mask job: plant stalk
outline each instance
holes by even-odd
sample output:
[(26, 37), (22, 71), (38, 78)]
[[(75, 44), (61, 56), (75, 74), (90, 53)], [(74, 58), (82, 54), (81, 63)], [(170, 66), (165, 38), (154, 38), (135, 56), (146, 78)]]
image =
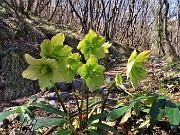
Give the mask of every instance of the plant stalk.
[(89, 112), (88, 114), (89, 108), (89, 90), (87, 90), (86, 101), (86, 121), (88, 121), (88, 116)]
[[(113, 80), (113, 82), (110, 87), (109, 87), (107, 91), (108, 91), (103, 103), (101, 113), (103, 113), (105, 108), (106, 103), (109, 96), (110, 92), (115, 85), (115, 80)], [(120, 74), (121, 76), (127, 69), (127, 68), (126, 66)]]
[(62, 107), (65, 113), (68, 113), (64, 104), (58, 91), (56, 86), (53, 87), (56, 94), (58, 98), (58, 100)]
[(80, 114), (80, 109), (78, 99), (76, 93), (75, 95), (75, 91), (74, 80), (72, 80), (72, 90), (75, 97), (76, 104), (79, 112)]
[(79, 125), (80, 131), (82, 129), (83, 121), (82, 123), (83, 111), (83, 103), (84, 93), (85, 83), (83, 79), (83, 83), (81, 93), (81, 98), (80, 111), (79, 121)]

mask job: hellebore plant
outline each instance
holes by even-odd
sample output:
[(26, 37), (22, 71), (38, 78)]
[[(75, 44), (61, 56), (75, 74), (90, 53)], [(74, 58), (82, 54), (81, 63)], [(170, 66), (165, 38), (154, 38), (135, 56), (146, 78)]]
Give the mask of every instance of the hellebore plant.
[[(72, 53), (72, 48), (66, 45), (63, 45), (64, 39), (64, 34), (60, 33), (54, 36), (53, 36), (51, 40), (44, 40), (40, 46), (41, 50), (40, 53), (41, 59), (36, 59), (29, 55), (30, 54), (25, 54), (25, 58), (29, 66), (22, 74), (23, 77), (32, 80), (38, 80), (39, 85), (41, 90), (44, 91), (47, 89), (53, 88), (63, 109), (63, 111), (56, 108), (49, 104), (41, 103), (33, 103), (37, 98), (33, 96), (28, 103), (19, 107), (16, 111), (2, 112), (0, 114), (0, 120), (2, 120), (12, 113), (16, 112), (20, 114), (22, 124), (24, 125), (24, 119), (31, 122), (26, 124), (33, 125), (33, 130), (44, 127), (58, 125), (59, 129), (56, 129), (55, 135), (65, 135), (72, 134), (77, 135), (88, 134), (97, 135), (106, 134), (105, 132), (110, 131), (117, 135), (119, 134), (114, 128), (102, 122), (102, 120), (106, 119), (106, 121), (111, 120), (118, 118), (123, 115), (127, 111), (129, 111), (133, 107), (136, 111), (138, 105), (141, 104), (142, 110), (144, 106), (152, 104), (154, 105), (153, 108), (156, 108), (157, 103), (152, 101), (160, 100), (157, 97), (157, 95), (148, 97), (149, 96), (144, 96), (133, 99), (132, 103), (128, 106), (124, 106), (120, 108), (114, 109), (108, 114), (104, 113), (109, 95), (113, 88), (118, 86), (122, 84), (123, 80), (122, 74), (126, 71), (127, 77), (130, 81), (135, 90), (138, 86), (138, 81), (144, 79), (147, 75), (147, 71), (143, 65), (146, 61), (150, 53), (149, 50), (137, 54), (136, 50), (134, 50), (128, 60), (127, 66), (122, 72), (117, 74), (116, 76), (109, 85), (107, 92), (105, 96), (102, 101), (93, 104), (89, 104), (89, 92), (95, 92), (95, 90), (98, 90), (99, 86), (103, 85), (105, 81), (104, 74), (105, 67), (98, 63), (98, 59), (104, 58), (106, 53), (108, 53), (108, 48), (112, 45), (107, 42), (105, 44), (105, 38), (96, 34), (92, 29), (88, 33), (82, 41), (80, 41), (77, 47), (81, 52), (84, 56), (86, 61), (83, 65), (81, 61), (81, 55), (78, 53)], [(72, 113), (68, 112), (60, 95), (59, 91), (54, 84), (60, 82), (72, 82), (72, 88), (76, 101), (77, 110)], [(58, 115), (58, 117), (35, 117), (32, 112), (32, 108), (37, 108), (43, 111), (49, 112)], [(73, 81), (76, 74), (80, 74), (83, 85), (80, 93), (75, 92)], [(167, 107), (168, 105), (167, 112), (168, 116), (171, 117), (171, 123), (173, 126), (179, 124), (179, 119), (175, 121), (170, 114), (172, 107), (177, 105), (168, 102)], [(151, 128), (157, 123), (157, 116), (159, 121), (163, 114), (160, 113), (161, 117), (154, 115), (152, 108), (150, 111), (151, 117), (150, 122)], [(96, 105), (102, 103), (99, 113), (94, 111)], [(175, 112), (178, 114), (179, 113), (176, 106)], [(87, 86), (89, 90), (85, 91), (85, 86)], [(131, 96), (133, 94), (126, 92)], [(163, 104), (163, 108), (165, 108), (165, 104)], [(140, 101), (145, 99), (145, 102)], [(162, 106), (161, 104), (157, 106)], [(80, 99), (80, 102), (77, 100)], [(35, 118), (35, 122), (33, 121)], [(90, 108), (95, 107), (92, 109)]]

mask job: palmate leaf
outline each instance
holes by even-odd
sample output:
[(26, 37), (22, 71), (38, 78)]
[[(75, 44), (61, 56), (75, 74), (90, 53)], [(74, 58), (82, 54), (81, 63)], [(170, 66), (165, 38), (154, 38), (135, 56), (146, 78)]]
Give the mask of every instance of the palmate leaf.
[(128, 60), (127, 67), (127, 77), (131, 79), (130, 80), (132, 84), (133, 87), (136, 88), (137, 88), (138, 84), (138, 81), (146, 78), (147, 77), (147, 73), (146, 69), (143, 65), (143, 63), (147, 61), (148, 55), (149, 57), (150, 51), (148, 50), (144, 51), (137, 55), (137, 54), (136, 50), (134, 50)]
[(49, 104), (42, 103), (38, 104), (37, 103), (35, 104), (31, 104), (31, 107), (36, 107), (42, 110), (43, 111), (49, 112), (55, 114), (62, 116), (66, 116), (66, 113), (63, 112), (53, 106)]
[(109, 113), (106, 120), (109, 121), (110, 120), (114, 120), (118, 118), (123, 115), (124, 115), (125, 112), (135, 106), (136, 103), (141, 101), (143, 99), (147, 98), (147, 96), (141, 96), (143, 97), (139, 97), (135, 99), (133, 99), (133, 100), (129, 106), (124, 106), (120, 108), (114, 109)]
[(33, 119), (29, 118), (25, 121), (28, 121), (24, 124), (29, 125), (33, 125), (34, 126), (33, 129), (36, 130), (40, 128), (45, 127), (57, 125), (62, 125), (68, 121), (63, 118), (55, 117), (36, 117)]
[(122, 107), (117, 109), (113, 109), (109, 114), (106, 120), (109, 121), (110, 120), (114, 120), (125, 114), (125, 112), (130, 108), (128, 106), (124, 106)]
[(164, 115), (165, 111), (164, 110), (166, 105), (166, 101), (165, 97), (161, 96), (159, 97), (157, 97), (154, 101), (150, 109), (149, 116), (150, 114), (150, 128), (152, 129), (159, 121)]

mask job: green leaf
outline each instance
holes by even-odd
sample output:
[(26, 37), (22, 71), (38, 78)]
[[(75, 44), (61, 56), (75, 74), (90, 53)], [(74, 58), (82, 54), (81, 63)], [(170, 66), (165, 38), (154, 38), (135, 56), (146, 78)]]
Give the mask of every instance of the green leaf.
[(178, 108), (180, 112), (180, 102), (177, 102), (176, 105)]
[(171, 126), (175, 126), (179, 125), (180, 121), (180, 113), (178, 107), (177, 108), (176, 103), (171, 102), (173, 101), (167, 100), (166, 102), (166, 106), (165, 111), (168, 118)]
[(34, 96), (31, 96), (27, 104), (26, 105), (28, 108), (37, 98), (37, 97), (33, 95)]
[(135, 111), (137, 115), (139, 115), (142, 107), (142, 105), (141, 101), (137, 101), (134, 106), (134, 111)]
[(105, 133), (103, 131), (91, 129), (88, 129), (88, 130), (90, 133), (90, 135), (105, 135)]
[(119, 133), (112, 127), (106, 124), (102, 123), (98, 122), (100, 123), (95, 123), (91, 125), (101, 129), (113, 132), (114, 134), (119, 135)]
[(117, 109), (113, 109), (108, 115), (106, 120), (109, 121), (110, 120), (114, 120), (118, 118), (123, 115), (124, 115), (124, 113), (130, 108), (128, 106), (124, 106), (122, 107)]
[(149, 111), (150, 117), (150, 128), (152, 129), (163, 116), (164, 115), (164, 111), (166, 103), (166, 101), (165, 97), (159, 96), (161, 97), (157, 97), (154, 101), (150, 109), (150, 113)]
[(150, 107), (146, 106), (145, 106), (141, 108), (142, 112), (147, 113), (151, 112), (150, 111)]
[(151, 105), (155, 99), (157, 97), (153, 96), (152, 97), (148, 97), (147, 100), (144, 101), (144, 105)]
[(8, 116), (12, 114), (16, 113), (16, 110), (12, 110), (14, 111), (1, 112), (0, 113), (0, 121), (1, 121), (7, 117)]
[(88, 120), (88, 125), (91, 125), (93, 121), (107, 117), (107, 114), (104, 113), (100, 114), (102, 113), (99, 114), (91, 115), (89, 119)]
[(116, 86), (120, 85), (121, 83), (122, 85), (123, 80), (122, 76), (119, 74), (117, 74), (115, 78)]
[(53, 135), (70, 135), (71, 131), (70, 129), (60, 129)]
[(41, 110), (55, 114), (62, 116), (66, 116), (66, 113), (63, 112), (51, 105), (43, 103), (39, 103), (41, 104), (31, 104), (32, 107), (36, 107), (41, 109)]

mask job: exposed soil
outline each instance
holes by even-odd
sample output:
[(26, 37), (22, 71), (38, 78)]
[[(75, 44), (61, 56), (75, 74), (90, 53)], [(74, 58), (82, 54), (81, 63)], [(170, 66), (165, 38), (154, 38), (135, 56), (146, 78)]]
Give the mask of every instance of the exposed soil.
[[(138, 90), (140, 92), (144, 90), (148, 90), (150, 92), (156, 92), (160, 94), (167, 95), (172, 95), (168, 97), (175, 102), (180, 102), (180, 82), (176, 85), (172, 83), (174, 87), (168, 88), (167, 84), (170, 85), (166, 82), (169, 81), (171, 78), (180, 77), (180, 73), (179, 69), (172, 69), (169, 72), (169, 68), (162, 70), (162, 67), (166, 66), (167, 68), (167, 64), (163, 59), (159, 58), (157, 59), (153, 57), (147, 62), (148, 72), (148, 78), (145, 80), (141, 81)], [(156, 126), (151, 131), (148, 127), (148, 125), (143, 128), (133, 131), (132, 129), (137, 127), (144, 121), (148, 120), (148, 116), (144, 113), (142, 113), (138, 116), (133, 113), (132, 113), (130, 118), (122, 124), (123, 123), (120, 123), (122, 117), (112, 122), (108, 122), (105, 124), (108, 124), (117, 128), (120, 134), (129, 135), (139, 135), (143, 134), (152, 135), (171, 135), (176, 134), (178, 135), (180, 132), (180, 126), (178, 127), (177, 132), (178, 133), (172, 133), (167, 119), (165, 118), (158, 122)], [(3, 123), (1, 130), (0, 128), (0, 135), (3, 134), (8, 134), (16, 129), (18, 129), (29, 135), (32, 134), (44, 134), (48, 132), (51, 127), (41, 129), (41, 133), (30, 132), (30, 131), (31, 130), (26, 127), (22, 127), (17, 118), (16, 121), (8, 121), (6, 126), (5, 127)], [(111, 93), (109, 103), (113, 106), (117, 103), (119, 99), (124, 99), (124, 103), (128, 105), (130, 101), (130, 100), (126, 98), (127, 94), (123, 91), (120, 91), (116, 90), (118, 91), (113, 91), (113, 93)], [(0, 105), (0, 111), (2, 111), (6, 108), (10, 108), (16, 106), (24, 104), (28, 101), (29, 97), (30, 96), (18, 99), (6, 102), (1, 102)], [(124, 63), (117, 65), (113, 68), (105, 73), (106, 78), (111, 77), (109, 78), (113, 78), (118, 72), (122, 71), (126, 65), (127, 64)], [(69, 98), (70, 99), (65, 102), (65, 106), (68, 108), (67, 110), (72, 113), (74, 112), (76, 107), (74, 102), (75, 98), (74, 98), (73, 94), (70, 94)], [(38, 116), (53, 116), (52, 114), (43, 112), (37, 109), (34, 113)], [(167, 91), (162, 91), (158, 90), (158, 84), (161, 79), (162, 81), (162, 86)], [(42, 93), (42, 92), (36, 94), (36, 96), (40, 98), (41, 97), (45, 96), (51, 92), (46, 92)], [(127, 90), (127, 91), (133, 94), (137, 92), (138, 91), (134, 91), (130, 86)], [(92, 97), (96, 96), (94, 94), (90, 94), (91, 98)], [(107, 85), (104, 85), (104, 89), (106, 89)], [(61, 108), (59, 104), (58, 106), (56, 107)], [(160, 74), (164, 73), (163, 76)], [(109, 111), (111, 110), (107, 110), (105, 111)], [(112, 133), (108, 133), (106, 134), (110, 134)], [(158, 80), (157, 78), (158, 75)]]

